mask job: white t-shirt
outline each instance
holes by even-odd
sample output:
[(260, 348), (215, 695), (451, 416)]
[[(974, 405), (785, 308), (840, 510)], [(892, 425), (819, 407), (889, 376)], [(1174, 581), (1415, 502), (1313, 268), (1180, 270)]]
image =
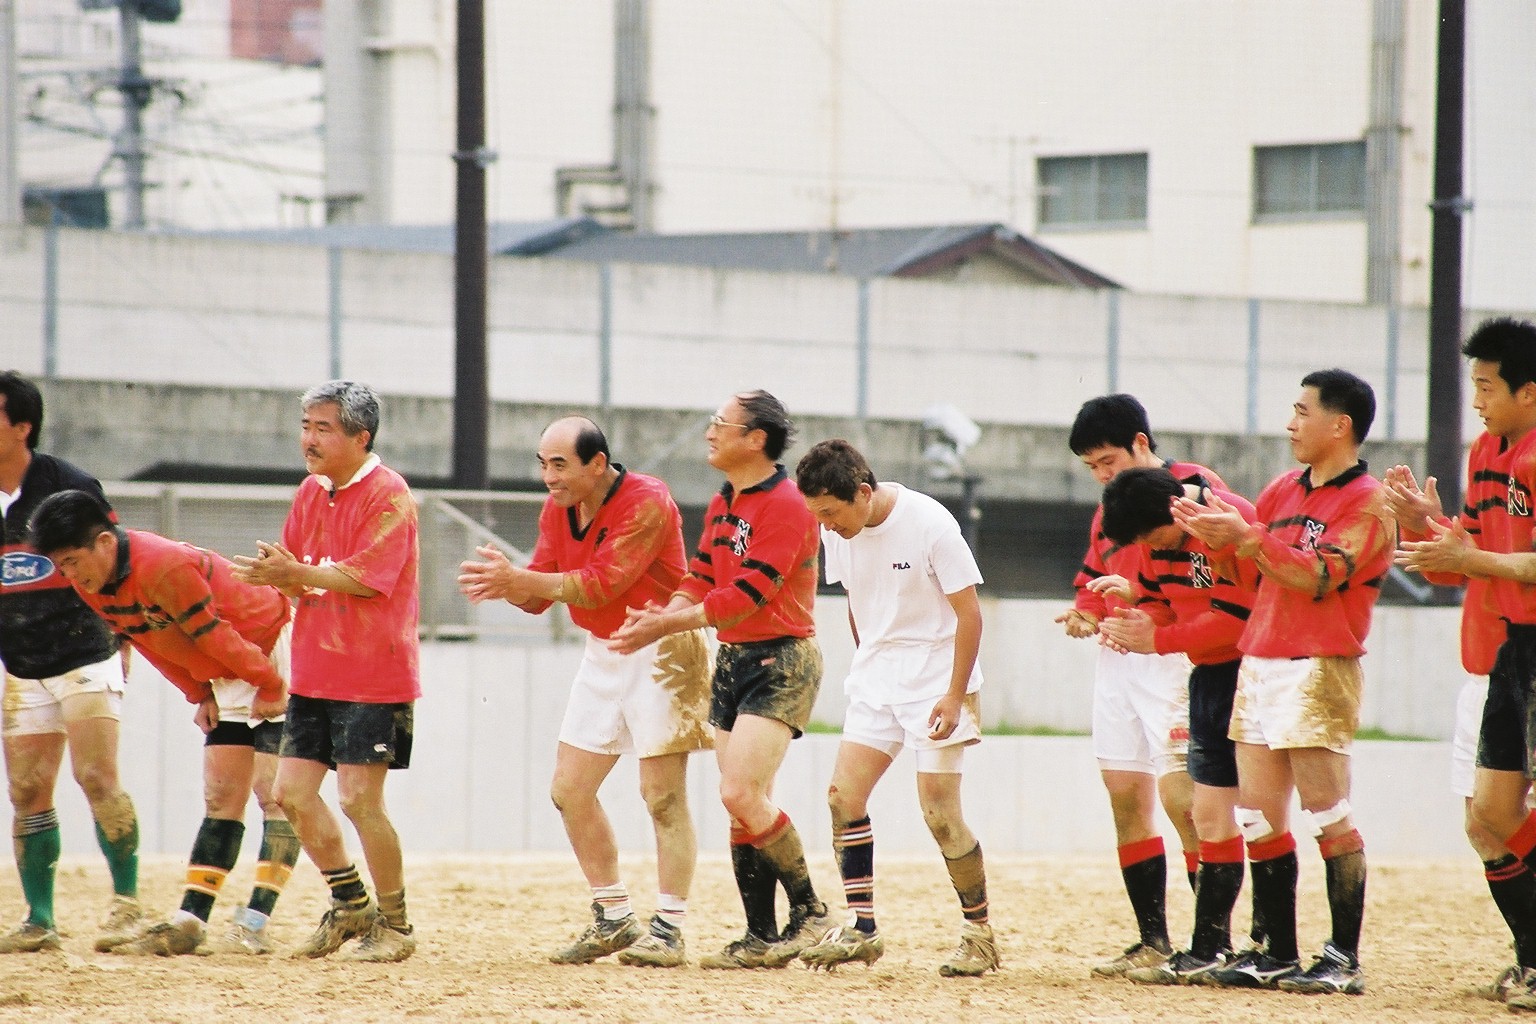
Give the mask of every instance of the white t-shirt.
[[(844, 688), (848, 695), (879, 706), (938, 698), (947, 690), (953, 668), (957, 618), (946, 596), (982, 582), (980, 571), (954, 517), (935, 499), (897, 484), (881, 483), (879, 489), (895, 491), (896, 499), (890, 515), (880, 525), (867, 527), (850, 541), (823, 528), (826, 579), (846, 588), (859, 641)], [(982, 680), (979, 663), (972, 670), (967, 692), (979, 690)]]

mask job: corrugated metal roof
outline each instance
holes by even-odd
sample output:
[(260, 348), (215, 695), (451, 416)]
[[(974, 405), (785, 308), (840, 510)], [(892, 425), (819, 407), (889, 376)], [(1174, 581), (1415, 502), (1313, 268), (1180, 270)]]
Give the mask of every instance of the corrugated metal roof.
[(1016, 266), (1022, 277), (1044, 284), (1089, 288), (1120, 287), (1117, 283), (1002, 224), (990, 223), (828, 231), (679, 234), (595, 233), (543, 253), (555, 258), (600, 262), (660, 263), (776, 272), (831, 273), (856, 277), (925, 276), (943, 271), (982, 252)]

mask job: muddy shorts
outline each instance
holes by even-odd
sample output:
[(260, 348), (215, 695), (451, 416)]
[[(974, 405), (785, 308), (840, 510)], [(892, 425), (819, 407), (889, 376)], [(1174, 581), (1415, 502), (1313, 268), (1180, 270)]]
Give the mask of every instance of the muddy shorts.
[(252, 747), (256, 753), (275, 755), (279, 753), (284, 726), (281, 720), (251, 723), (244, 721), (222, 721), (206, 735), (205, 746), (241, 746)]
[(372, 704), (291, 695), (279, 752), (280, 757), (320, 762), (333, 768), (339, 764), (386, 764), (390, 767), (403, 769), (409, 766), (413, 735), (413, 703)]
[(1531, 753), (1536, 747), (1536, 723), (1533, 719), (1536, 703), (1532, 698), (1536, 682), (1536, 626), (1511, 623), (1508, 627), (1508, 638), (1500, 647), (1490, 676), (1486, 702), (1482, 714), (1476, 766), (1496, 771), (1532, 773)]
[(784, 638), (736, 644), (721, 643), (716, 658), (710, 714), (711, 724), (727, 732), (731, 731), (738, 716), (745, 714), (781, 721), (790, 728), (795, 739), (801, 736), (810, 719), (822, 676), (822, 656), (815, 638)]
[(1241, 661), (1229, 735), (1235, 742), (1267, 746), (1273, 750), (1312, 748), (1325, 748), (1341, 754), (1349, 754), (1359, 722), (1363, 675), (1359, 658), (1338, 656), (1290, 659), (1246, 656)]
[(1193, 666), (1189, 678), (1190, 737), (1188, 751), (1188, 773), (1194, 782), (1210, 787), (1229, 788), (1238, 786), (1234, 742), (1228, 736), (1238, 675), (1240, 658), (1218, 664)]
[(608, 755), (635, 754), (641, 758), (683, 753), (712, 746), (708, 720), (711, 687), (708, 651), (702, 630), (692, 630), (663, 637), (660, 641), (627, 655), (610, 651), (603, 640), (589, 636), (571, 690), (559, 737), (560, 742), (589, 752)]

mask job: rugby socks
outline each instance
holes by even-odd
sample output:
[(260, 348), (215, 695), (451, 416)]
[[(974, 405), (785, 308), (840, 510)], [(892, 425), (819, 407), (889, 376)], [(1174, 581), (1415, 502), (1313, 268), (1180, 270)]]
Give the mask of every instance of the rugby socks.
[(826, 908), (816, 895), (805, 858), (803, 846), (797, 831), (786, 813), (781, 809), (773, 824), (764, 832), (749, 839), (750, 843), (758, 849), (764, 861), (784, 887), (793, 920), (798, 910), (800, 918), (819, 916), (826, 913)]
[(208, 921), (217, 897), (238, 857), (246, 828), (242, 821), (204, 817), (192, 849), (187, 869), (186, 884), (180, 910), (193, 916), (204, 923)]
[(834, 825), (833, 844), (844, 889), (847, 906), (855, 916), (854, 928), (867, 935), (875, 934), (873, 865), (874, 859), (873, 837), (871, 819), (866, 816), (839, 826)]
[(138, 890), (138, 872), (139, 824), (131, 798), (126, 792), (120, 790), (118, 795), (91, 806), (98, 843), (107, 860), (115, 895), (136, 898)]
[(1536, 848), (1536, 812), (1532, 812), (1505, 844), (1506, 848), (1518, 858), (1524, 862), (1528, 869), (1536, 872), (1536, 856), (1532, 856)]
[(253, 888), (242, 921), (252, 931), (259, 931), (264, 928), (282, 891), (288, 882), (301, 851), (301, 844), (290, 823), (284, 818), (265, 818), (263, 825), (263, 834)]
[(1367, 869), (1363, 840), (1357, 829), (1352, 829), (1347, 833), (1331, 838), (1319, 837), (1319, 849), (1324, 861), (1328, 897), (1332, 921), (1332, 944), (1337, 950), (1357, 955), (1364, 910)]
[(1296, 890), (1298, 874), (1295, 838), (1289, 831), (1247, 846), (1256, 916), (1262, 916), (1269, 955), (1277, 960), (1294, 961), (1298, 959), (1296, 924)]
[(748, 933), (768, 943), (778, 942), (776, 907), (776, 874), (761, 852), (748, 841), (749, 833), (734, 818), (731, 823), (730, 847), (734, 874), (745, 915)]
[(400, 933), (408, 935), (413, 932), (413, 927), (407, 922), (406, 893), (404, 887), (399, 890), (386, 893), (381, 891), (378, 895), (378, 906), (380, 917), (385, 925)]
[(1162, 836), (1156, 836), (1148, 839), (1124, 845), (1118, 848), (1119, 861), (1126, 890), (1136, 919), (1142, 942), (1165, 951), (1170, 948), (1166, 922), (1166, 857)]
[(984, 862), (981, 846), (979, 842), (972, 850), (955, 859), (945, 858), (945, 864), (958, 897), (964, 919), (969, 922), (980, 925), (987, 925), (989, 908), (986, 884)]
[(360, 909), (369, 903), (368, 893), (355, 864), (350, 864), (346, 867), (321, 873), (330, 890), (333, 902), (351, 909)]
[(35, 814), (16, 818), (13, 825), (14, 849), (23, 893), (29, 908), (27, 922), (49, 929), (54, 929), (54, 888), (56, 869), (61, 850), (61, 839), (56, 809), (50, 809)]
[(1197, 892), (1198, 886), (1198, 874), (1201, 857), (1199, 849), (1193, 851), (1189, 850), (1182, 851), (1186, 867), (1187, 879), (1192, 892)]
[(1517, 963), (1523, 967), (1536, 967), (1536, 878), (1520, 858), (1511, 853), (1484, 863), (1486, 880), (1492, 897), (1511, 932), (1515, 945)]
[(1201, 961), (1211, 961), (1222, 951), (1230, 948), (1230, 916), (1241, 889), (1245, 857), (1243, 841), (1241, 835), (1222, 841), (1200, 843), (1198, 875), (1195, 898), (1194, 926), (1190, 951)]
[(680, 933), (686, 920), (688, 902), (686, 897), (681, 897), (667, 893), (659, 893), (655, 917)]
[(620, 920), (633, 914), (632, 905), (626, 886), (621, 882), (612, 885), (592, 887), (593, 902), (600, 907), (604, 920), (611, 921)]

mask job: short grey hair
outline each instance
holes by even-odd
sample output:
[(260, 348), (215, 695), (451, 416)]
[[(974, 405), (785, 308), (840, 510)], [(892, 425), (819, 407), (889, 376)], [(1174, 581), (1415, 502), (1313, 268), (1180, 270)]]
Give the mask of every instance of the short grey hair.
[(380, 419), (380, 401), (376, 392), (367, 384), (346, 380), (333, 380), (309, 389), (301, 398), (301, 407), (306, 411), (320, 404), (330, 403), (338, 406), (340, 426), (348, 436), (355, 436), (365, 429), (370, 435), (367, 450), (371, 451), (377, 439)]

